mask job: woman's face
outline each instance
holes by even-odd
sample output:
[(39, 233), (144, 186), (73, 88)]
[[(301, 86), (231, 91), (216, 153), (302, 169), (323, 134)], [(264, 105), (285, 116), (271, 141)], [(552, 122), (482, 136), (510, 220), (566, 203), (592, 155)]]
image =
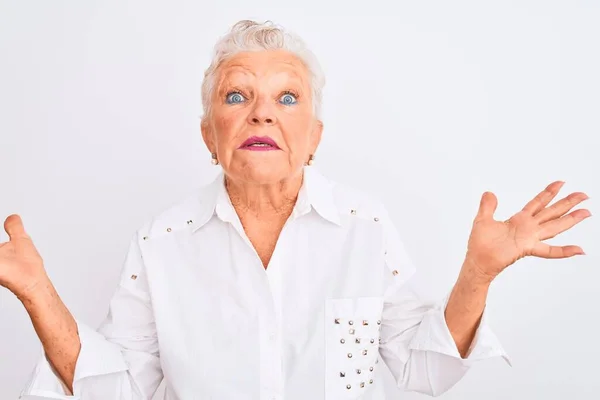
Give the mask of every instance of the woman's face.
[(209, 151), (217, 154), (218, 160), (228, 177), (253, 184), (266, 184), (278, 182), (296, 175), (318, 146), (323, 126), (314, 116), (309, 72), (301, 61), (292, 54), (284, 51), (258, 51), (240, 53), (227, 60), (218, 68), (216, 82), (212, 97), (210, 114), (202, 121), (202, 134)]

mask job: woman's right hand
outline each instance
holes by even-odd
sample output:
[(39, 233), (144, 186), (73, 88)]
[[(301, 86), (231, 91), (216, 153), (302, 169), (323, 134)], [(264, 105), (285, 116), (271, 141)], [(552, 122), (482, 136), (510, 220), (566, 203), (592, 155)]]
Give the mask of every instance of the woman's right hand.
[(9, 236), (9, 242), (0, 243), (0, 285), (6, 287), (18, 297), (25, 307), (31, 319), (34, 329), (43, 345), (46, 358), (72, 393), (75, 367), (81, 347), (80, 342), (77, 323), (56, 292), (46, 273), (42, 259), (29, 236), (25, 231), (21, 218), (17, 215), (11, 215), (4, 221), (4, 227)]
[(11, 215), (4, 221), (4, 228), (9, 237), (9, 242), (0, 243), (0, 285), (5, 287), (15, 294), (21, 301), (34, 292), (36, 287), (48, 280), (46, 272), (44, 268), (43, 261), (31, 239), (25, 230), (21, 218), (17, 215)]

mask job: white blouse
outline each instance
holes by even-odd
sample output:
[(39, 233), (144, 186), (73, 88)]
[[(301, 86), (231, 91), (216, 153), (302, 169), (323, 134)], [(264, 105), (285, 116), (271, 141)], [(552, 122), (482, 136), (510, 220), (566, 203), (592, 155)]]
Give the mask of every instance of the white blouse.
[(243, 229), (224, 186), (222, 173), (213, 183), (152, 219), (133, 235), (118, 289), (111, 301), (107, 318), (96, 331), (77, 321), (82, 348), (75, 368), (74, 396), (68, 394), (43, 355), (21, 396), (34, 395), (55, 399), (110, 400), (150, 399), (164, 377), (166, 386), (164, 399), (301, 400), (386, 399), (380, 369), (388, 367), (400, 388), (437, 396), (452, 387), (466, 372), (473, 361), (497, 356), (508, 357), (485, 322), (485, 314), (467, 358), (461, 358), (444, 319), (445, 300), (434, 306), (421, 304), (408, 282), (415, 270), (383, 206), (360, 192), (330, 181), (308, 166), (294, 211), (283, 228), (267, 270), (263, 266)]

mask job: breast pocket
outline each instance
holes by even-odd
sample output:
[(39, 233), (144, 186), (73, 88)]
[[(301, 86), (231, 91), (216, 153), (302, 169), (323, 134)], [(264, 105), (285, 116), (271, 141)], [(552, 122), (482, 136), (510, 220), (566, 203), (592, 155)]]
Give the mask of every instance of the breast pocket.
[(374, 372), (377, 367), (380, 331), (383, 306), (383, 297), (357, 297), (359, 298), (327, 299), (325, 306), (326, 392), (326, 399), (359, 399), (368, 392), (374, 383)]

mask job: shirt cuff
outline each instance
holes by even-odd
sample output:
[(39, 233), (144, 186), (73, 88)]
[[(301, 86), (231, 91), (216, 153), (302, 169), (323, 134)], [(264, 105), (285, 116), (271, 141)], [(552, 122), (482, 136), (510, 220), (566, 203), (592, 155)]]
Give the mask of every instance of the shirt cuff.
[(485, 308), (475, 335), (468, 352), (466, 358), (462, 358), (447, 325), (445, 317), (445, 311), (449, 296), (447, 296), (438, 306), (426, 313), (418, 329), (409, 346), (411, 349), (436, 352), (443, 354), (462, 360), (463, 365), (468, 366), (477, 361), (500, 356), (506, 361), (509, 366), (512, 366), (512, 362), (488, 324), (489, 316)]
[(73, 386), (73, 394), (69, 393), (68, 389), (48, 360), (42, 347), (42, 356), (35, 369), (28, 385), (21, 393), (21, 397), (26, 396), (40, 396), (52, 399), (79, 399), (81, 392), (81, 381), (88, 377), (126, 371), (128, 367), (123, 358), (120, 348), (116, 345), (108, 341), (99, 333), (86, 325), (76, 321), (81, 345), (80, 351), (75, 368)]

